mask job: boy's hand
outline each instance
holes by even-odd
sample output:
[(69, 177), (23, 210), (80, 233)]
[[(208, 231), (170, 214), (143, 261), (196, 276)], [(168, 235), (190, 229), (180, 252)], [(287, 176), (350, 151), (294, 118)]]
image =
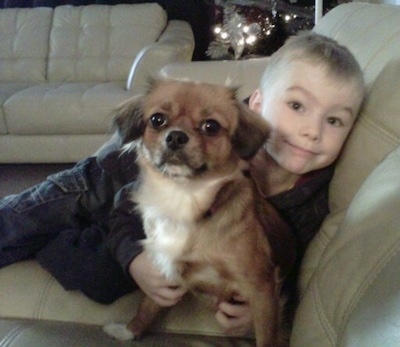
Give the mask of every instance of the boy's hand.
[[(129, 267), (129, 273), (138, 285), (144, 292), (148, 296), (161, 306), (166, 307), (172, 306), (179, 302), (187, 291), (176, 283), (171, 282), (166, 279), (153, 264), (150, 259), (144, 251), (136, 257), (131, 263)], [(221, 302), (218, 306), (216, 314), (216, 319), (227, 334), (237, 336), (242, 336), (246, 334), (251, 330), (252, 324), (252, 320), (250, 308), (248, 302), (241, 297), (235, 297), (232, 302)]]
[(176, 283), (171, 282), (166, 279), (153, 264), (151, 260), (144, 251), (132, 261), (129, 267), (129, 273), (138, 285), (144, 292), (144, 293), (161, 306), (166, 307), (172, 306), (181, 300), (187, 289), (182, 288)]
[(225, 333), (235, 336), (241, 336), (245, 335), (251, 331), (252, 325), (252, 317), (250, 307), (248, 302), (244, 298), (237, 296), (239, 297), (235, 297), (233, 301), (226, 302), (222, 302), (218, 305), (218, 309), (215, 316), (218, 322), (222, 327)]

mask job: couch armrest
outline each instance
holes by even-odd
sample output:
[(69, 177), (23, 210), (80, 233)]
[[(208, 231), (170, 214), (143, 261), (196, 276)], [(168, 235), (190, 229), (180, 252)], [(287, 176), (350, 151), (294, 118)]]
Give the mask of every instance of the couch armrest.
[(170, 20), (166, 28), (160, 37), (158, 41), (143, 48), (139, 53), (133, 62), (131, 68), (127, 81), (127, 90), (131, 90), (132, 94), (142, 93), (147, 89), (149, 78), (156, 77), (160, 69), (166, 65), (173, 62), (191, 61), (195, 45), (193, 32), (189, 23), (179, 20)]
[[(295, 347), (344, 346), (348, 347), (363, 346), (399, 346), (400, 294), (400, 277), (398, 273), (400, 262), (399, 208), (400, 204), (400, 147), (398, 147), (383, 160), (368, 177), (356, 194), (334, 236), (325, 249), (297, 309), (291, 340), (291, 346)], [(307, 262), (310, 255), (309, 248), (303, 262)]]
[(268, 57), (255, 58), (237, 61), (209, 61), (183, 62), (173, 63), (165, 66), (160, 72), (160, 76), (165, 78), (188, 79), (196, 81), (228, 86), (238, 88), (238, 97), (243, 99), (249, 96), (258, 87), (261, 76), (268, 62)]

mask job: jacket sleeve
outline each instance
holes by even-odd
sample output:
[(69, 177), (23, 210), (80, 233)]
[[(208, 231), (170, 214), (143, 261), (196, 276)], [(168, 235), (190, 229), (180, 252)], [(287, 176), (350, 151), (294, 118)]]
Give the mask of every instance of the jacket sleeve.
[(328, 202), (329, 192), (329, 184), (334, 172), (334, 167), (332, 166), (311, 173), (291, 190), (269, 198), (268, 199), (274, 206), (282, 217), (291, 228), (297, 243), (297, 251), (300, 258), (302, 257), (309, 243), (319, 229), (324, 219), (329, 212), (329, 206)]
[(141, 242), (145, 237), (141, 216), (136, 212), (135, 204), (130, 197), (134, 188), (135, 184), (134, 182), (123, 187), (116, 195), (114, 201), (114, 208), (111, 214), (109, 225), (110, 230), (108, 238), (108, 245), (113, 256), (121, 266), (125, 273), (128, 273), (129, 266), (131, 262), (143, 249)]

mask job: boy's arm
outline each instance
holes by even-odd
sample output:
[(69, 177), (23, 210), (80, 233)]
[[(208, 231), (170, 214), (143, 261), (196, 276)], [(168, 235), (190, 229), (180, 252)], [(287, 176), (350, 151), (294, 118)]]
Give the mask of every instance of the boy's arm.
[(169, 280), (154, 266), (152, 260), (143, 252), (143, 248), (140, 241), (145, 238), (141, 216), (135, 212), (135, 205), (129, 196), (134, 188), (134, 183), (133, 183), (122, 188), (116, 196), (112, 213), (109, 224), (110, 230), (108, 242), (111, 252), (120, 265), (127, 276), (133, 279), (136, 284), (151, 298), (161, 306), (170, 306), (176, 304), (182, 298), (186, 291), (186, 289)]
[(140, 241), (145, 238), (142, 221), (140, 216), (135, 210), (135, 203), (129, 198), (133, 188), (133, 183), (122, 188), (115, 197), (114, 202), (114, 208), (111, 214), (109, 225), (110, 232), (108, 238), (108, 245), (111, 252), (114, 257), (121, 266), (125, 273), (129, 275), (129, 268), (130, 264), (135, 257), (142, 252), (143, 248)]

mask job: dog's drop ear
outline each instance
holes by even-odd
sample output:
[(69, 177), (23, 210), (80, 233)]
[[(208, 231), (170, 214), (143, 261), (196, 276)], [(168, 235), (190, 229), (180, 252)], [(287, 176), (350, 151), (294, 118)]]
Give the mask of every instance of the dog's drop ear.
[(117, 130), (123, 144), (131, 142), (141, 137), (144, 133), (145, 128), (145, 124), (143, 118), (143, 104), (144, 96), (140, 95), (126, 101), (117, 108), (114, 120), (114, 126)]
[(253, 157), (267, 139), (269, 134), (270, 129), (266, 121), (259, 115), (248, 108), (248, 106), (238, 101), (239, 117), (238, 126), (233, 136), (232, 141), (233, 149), (240, 158), (247, 160)]

